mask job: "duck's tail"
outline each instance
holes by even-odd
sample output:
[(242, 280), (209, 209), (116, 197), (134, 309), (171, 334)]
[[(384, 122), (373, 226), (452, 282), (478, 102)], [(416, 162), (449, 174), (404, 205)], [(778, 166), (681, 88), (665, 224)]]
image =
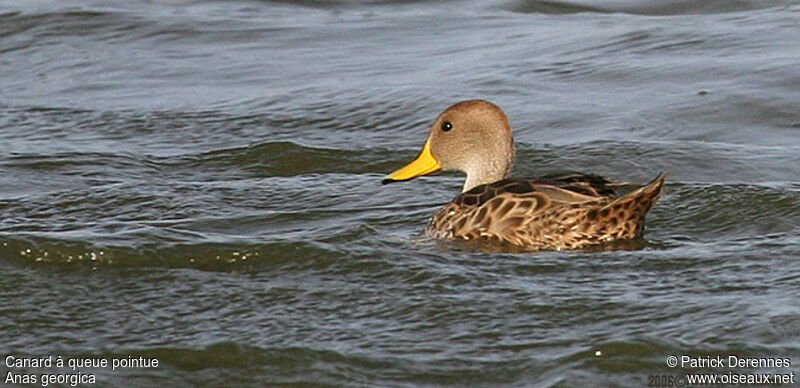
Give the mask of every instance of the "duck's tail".
[(644, 226), (645, 216), (661, 196), (664, 183), (669, 173), (662, 172), (654, 179), (643, 186), (638, 188), (624, 196), (613, 201), (599, 210), (599, 214), (607, 219), (607, 223), (611, 225), (617, 224), (618, 226), (616, 238), (631, 238), (641, 234)]
[(620, 198), (605, 206), (608, 208), (631, 203), (642, 205), (648, 204), (644, 212), (646, 213), (661, 196), (664, 183), (669, 174), (670, 173), (661, 172), (658, 176), (646, 184), (634, 190)]

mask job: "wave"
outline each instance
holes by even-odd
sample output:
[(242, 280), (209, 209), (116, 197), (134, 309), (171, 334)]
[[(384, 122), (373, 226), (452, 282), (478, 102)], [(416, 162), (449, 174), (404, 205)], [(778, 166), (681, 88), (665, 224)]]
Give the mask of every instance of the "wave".
[(683, 15), (726, 13), (756, 10), (793, 5), (797, 5), (798, 1), (784, 0), (745, 0), (721, 2), (711, 2), (688, 0), (661, 0), (657, 1), (637, 0), (614, 0), (596, 1), (584, 0), (562, 1), (536, 0), (518, 0), (507, 3), (503, 7), (513, 12), (526, 13), (560, 14), (567, 13), (619, 13), (650, 16)]

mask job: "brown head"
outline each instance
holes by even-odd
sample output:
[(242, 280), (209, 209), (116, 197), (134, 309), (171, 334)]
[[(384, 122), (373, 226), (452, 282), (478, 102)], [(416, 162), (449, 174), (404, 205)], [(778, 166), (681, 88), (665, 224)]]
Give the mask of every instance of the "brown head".
[(462, 191), (467, 191), (476, 186), (497, 181), (506, 178), (512, 166), (514, 157), (514, 145), (511, 127), (505, 114), (497, 105), (484, 100), (470, 100), (458, 103), (446, 109), (433, 123), (422, 151), (416, 159), (404, 167), (390, 174), (383, 180), (383, 184), (398, 181), (408, 180), (440, 170), (456, 170), (466, 173), (466, 180)]

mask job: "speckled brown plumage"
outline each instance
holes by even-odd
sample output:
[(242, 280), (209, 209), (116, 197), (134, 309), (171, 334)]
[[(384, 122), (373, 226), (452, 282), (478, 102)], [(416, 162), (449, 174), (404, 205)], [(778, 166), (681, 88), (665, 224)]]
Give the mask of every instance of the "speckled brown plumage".
[(653, 181), (621, 198), (617, 199), (605, 179), (592, 175), (571, 174), (570, 177), (544, 177), (540, 179), (508, 179), (479, 186), (458, 196), (431, 218), (426, 229), (426, 235), (432, 238), (448, 238), (469, 239), (486, 238), (521, 246), (534, 250), (577, 249), (614, 240), (634, 238), (641, 233), (646, 214), (659, 197), (666, 175), (662, 174)]

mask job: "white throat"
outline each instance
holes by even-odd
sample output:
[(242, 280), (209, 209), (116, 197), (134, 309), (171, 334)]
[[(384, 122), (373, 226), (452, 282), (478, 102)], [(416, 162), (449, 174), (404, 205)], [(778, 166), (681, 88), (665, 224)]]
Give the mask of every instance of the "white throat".
[(466, 177), (462, 191), (462, 193), (470, 190), (480, 185), (491, 183), (501, 180), (507, 177), (510, 167), (507, 162), (496, 160), (490, 162), (481, 164), (481, 163), (474, 164), (465, 169)]

